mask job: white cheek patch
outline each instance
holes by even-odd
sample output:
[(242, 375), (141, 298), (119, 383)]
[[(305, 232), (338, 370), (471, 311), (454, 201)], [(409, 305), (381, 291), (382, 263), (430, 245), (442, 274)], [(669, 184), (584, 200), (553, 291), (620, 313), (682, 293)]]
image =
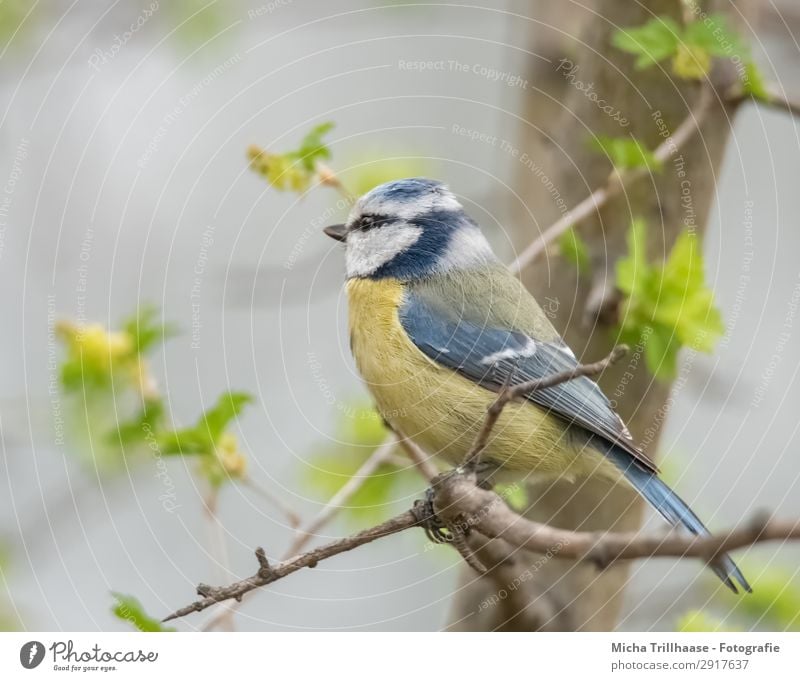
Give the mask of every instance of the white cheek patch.
[(346, 244), (346, 269), (347, 277), (367, 277), (401, 253), (407, 250), (416, 243), (422, 233), (421, 227), (402, 222), (396, 222), (364, 231), (355, 230), (348, 234)]

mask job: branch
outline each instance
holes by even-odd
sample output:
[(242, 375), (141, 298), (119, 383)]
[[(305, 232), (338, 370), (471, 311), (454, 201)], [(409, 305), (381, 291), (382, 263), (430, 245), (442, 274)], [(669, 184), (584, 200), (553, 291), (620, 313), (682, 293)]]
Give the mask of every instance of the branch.
[(485, 536), (493, 539), (500, 538), (512, 546), (537, 553), (593, 563), (601, 569), (618, 560), (630, 560), (654, 557), (700, 558), (710, 562), (720, 555), (736, 549), (768, 541), (800, 540), (800, 521), (776, 521), (766, 517), (756, 518), (743, 527), (704, 537), (671, 533), (665, 536), (649, 536), (636, 533), (615, 533), (579, 532), (560, 529), (523, 518), (512, 510), (493, 492), (478, 488), (469, 475), (453, 475), (439, 483), (437, 491), (437, 507), (446, 521), (465, 524)]
[[(800, 540), (800, 521), (776, 521), (766, 517), (757, 518), (740, 528), (705, 537), (672, 533), (665, 536), (650, 536), (633, 533), (606, 533), (569, 531), (529, 520), (517, 514), (495, 493), (476, 486), (474, 474), (455, 471), (437, 477), (434, 484), (436, 508), (448, 524), (458, 528), (461, 537), (472, 538), (474, 532), (492, 541), (499, 540), (512, 547), (550, 556), (588, 562), (603, 570), (616, 561), (655, 557), (698, 558), (711, 563), (717, 556), (735, 549), (769, 541)], [(321, 561), (379, 539), (419, 526), (417, 515), (412, 509), (379, 525), (325, 545), (273, 566), (267, 560), (262, 548), (255, 550), (260, 569), (252, 576), (224, 587), (216, 587), (200, 584), (197, 589), (202, 598), (165, 617), (164, 622), (207, 609), (213, 605), (231, 599), (240, 600), (244, 594), (283, 578), (305, 567), (314, 567)], [(496, 552), (493, 565), (509, 560), (507, 551)], [(495, 546), (484, 541), (483, 546)]]
[[(620, 359), (628, 350), (627, 346), (621, 345), (614, 348), (608, 356), (601, 360), (593, 363), (577, 365), (572, 369), (556, 373), (540, 378), (513, 385), (509, 383), (501, 390), (498, 396), (489, 407), (482, 425), (473, 443), (462, 464), (463, 468), (473, 470), (480, 460), (481, 455), (487, 446), (490, 435), (504, 409), (508, 403), (529, 393), (550, 388), (582, 376), (594, 376), (603, 372), (606, 368)], [(513, 372), (509, 377), (509, 381), (513, 379)]]
[[(385, 523), (347, 538), (341, 539), (282, 562), (273, 568), (268, 563), (263, 549), (259, 548), (255, 551), (261, 567), (255, 575), (225, 587), (212, 587), (201, 583), (196, 589), (203, 598), (169, 615), (165, 621), (203, 610), (217, 603), (233, 599), (240, 601), (244, 594), (273, 582), (303, 567), (313, 567), (321, 560), (352, 549), (374, 540), (421, 524), (419, 511), (411, 510)], [(504, 407), (511, 401), (530, 391), (545, 389), (584, 376), (597, 374), (625, 354), (626, 348), (621, 346), (614, 349), (608, 357), (596, 363), (577, 366), (570, 370), (504, 388), (489, 408), (483, 424), (464, 462), (464, 467), (473, 470)], [(435, 467), (416, 446), (399, 434), (379, 447), (355, 475), (350, 479), (297, 540), (292, 547), (302, 547), (312, 535), (314, 527), (321, 527), (336, 511), (343, 499), (347, 498), (379, 464), (383, 457), (389, 455), (396, 439), (425, 476), (433, 480), (434, 488), (439, 480), (453, 474), (436, 475)], [(469, 528), (462, 529), (458, 524), (451, 524), (451, 529), (454, 545), (466, 562), (482, 573), (486, 570), (469, 547), (466, 539)], [(501, 498), (494, 496), (502, 504)]]
[(397, 442), (396, 437), (390, 437), (379, 446), (366, 460), (361, 466), (333, 496), (315, 517), (303, 528), (298, 530), (294, 540), (287, 552), (287, 558), (299, 553), (318, 531), (329, 522), (362, 487), (369, 478), (390, 456)]
[(224, 587), (214, 587), (203, 584), (198, 584), (197, 591), (203, 598), (177, 610), (165, 618), (164, 622), (205, 610), (214, 604), (233, 599), (238, 601), (248, 592), (276, 581), (305, 567), (313, 568), (321, 561), (356, 548), (380, 538), (392, 535), (419, 525), (415, 512), (409, 510), (385, 522), (345, 538), (334, 541), (279, 563), (274, 566), (270, 565), (262, 548), (258, 548), (255, 553), (259, 564), (259, 570), (250, 577), (233, 583)]
[(288, 523), (291, 528), (296, 529), (301, 523), (301, 517), (285, 504), (282, 500), (267, 489), (248, 476), (241, 480), (242, 484), (264, 500), (271, 504), (285, 516)]
[[(622, 172), (615, 170), (609, 175), (604, 185), (598, 188), (543, 231), (539, 237), (528, 245), (509, 266), (513, 273), (518, 273), (533, 262), (545, 250), (547, 246), (570, 228), (581, 222), (600, 210), (609, 200), (619, 194), (626, 184), (637, 180), (650, 174), (649, 168), (641, 167)], [(715, 91), (711, 86), (706, 86), (701, 91), (698, 101), (672, 135), (663, 141), (653, 153), (656, 160), (662, 162), (666, 161), (689, 141), (704, 122), (712, 107)], [(756, 99), (745, 93), (738, 87), (723, 97), (723, 101), (734, 106), (751, 99), (757, 103), (786, 111), (794, 116), (800, 117), (800, 102), (787, 98), (774, 84), (767, 87), (768, 99)]]
[[(284, 556), (284, 560), (296, 555), (304, 548), (313, 535), (332, 519), (364, 484), (369, 477), (383, 462), (392, 460), (394, 446), (399, 445), (423, 477), (429, 481), (438, 475), (440, 471), (416, 445), (398, 434), (390, 434), (334, 496), (330, 499), (317, 516), (308, 523), (305, 528), (299, 529), (294, 541)], [(214, 616), (203, 626), (203, 630), (210, 630), (214, 628), (227, 617), (228, 613), (237, 609), (238, 603)], [(408, 464), (402, 457), (396, 457), (400, 460), (395, 464), (400, 466)], [(294, 526), (300, 525), (299, 520)]]
[(784, 93), (782, 88), (775, 84), (766, 85), (767, 98), (765, 99), (756, 97), (743, 91), (741, 86), (737, 86), (729, 95), (727, 99), (734, 104), (738, 104), (748, 101), (753, 101), (754, 103), (784, 111), (794, 116), (800, 117), (800, 103), (788, 98)]
[[(219, 489), (214, 486), (204, 500), (203, 508), (205, 517), (209, 525), (210, 552), (216, 568), (221, 568), (220, 572), (225, 577), (230, 574), (230, 567), (226, 539), (218, 514)], [(226, 631), (234, 631), (235, 628), (232, 611), (227, 607), (220, 615), (218, 624), (223, 624)]]
[[(296, 532), (292, 543), (284, 556), (284, 560), (299, 554), (312, 538), (318, 532), (338, 514), (352, 497), (362, 488), (364, 484), (380, 465), (390, 460), (397, 442), (395, 437), (391, 436), (380, 444), (362, 465), (328, 501), (318, 514), (302, 528), (300, 528), (301, 520), (297, 521), (294, 525)], [(235, 611), (241, 601), (240, 597), (239, 602), (215, 615), (204, 625), (203, 630), (210, 630), (216, 627), (226, 617), (226, 613)]]
[(428, 455), (410, 440), (402, 436), (398, 436), (398, 440), (399, 444), (409, 458), (422, 476), (429, 482), (439, 475), (440, 471)]
[[(569, 229), (597, 212), (612, 198), (618, 194), (626, 184), (648, 175), (651, 171), (646, 166), (626, 171), (613, 170), (607, 179), (605, 185), (597, 189), (542, 232), (540, 236), (524, 249), (509, 267), (515, 274), (534, 262), (547, 246)], [(698, 101), (671, 136), (665, 139), (652, 153), (657, 161), (663, 162), (679, 150), (694, 134), (702, 124), (710, 111), (714, 100), (712, 87), (702, 88)]]

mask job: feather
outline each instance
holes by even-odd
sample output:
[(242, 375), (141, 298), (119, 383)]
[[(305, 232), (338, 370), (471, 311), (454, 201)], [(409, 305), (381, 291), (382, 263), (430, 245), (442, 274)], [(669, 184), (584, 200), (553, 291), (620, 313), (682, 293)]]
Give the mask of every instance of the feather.
[[(518, 384), (575, 368), (579, 363), (563, 343), (541, 341), (515, 330), (476, 324), (456, 317), (452, 307), (436, 305), (418, 295), (406, 293), (399, 311), (400, 321), (408, 336), (420, 351), (430, 359), (483, 387), (496, 392), (509, 383)], [(527, 399), (562, 419), (575, 440), (587, 443), (589, 451), (599, 451), (621, 471), (629, 483), (671, 524), (681, 526), (696, 535), (705, 536), (710, 533), (685, 502), (658, 478), (656, 465), (635, 446), (627, 429), (597, 384), (587, 377), (580, 377), (546, 389), (529, 392)], [(710, 567), (731, 590), (737, 592), (732, 576), (748, 591), (752, 590), (740, 570), (728, 556), (724, 554)]]
[[(684, 528), (694, 535), (705, 536), (711, 534), (688, 505), (653, 472), (644, 468), (630, 456), (628, 452), (613, 444), (594, 438), (592, 442), (620, 469), (630, 484), (671, 524)], [(751, 587), (740, 570), (726, 553), (709, 566), (725, 584), (736, 594), (737, 589), (731, 578), (735, 578), (746, 592), (753, 592)]]

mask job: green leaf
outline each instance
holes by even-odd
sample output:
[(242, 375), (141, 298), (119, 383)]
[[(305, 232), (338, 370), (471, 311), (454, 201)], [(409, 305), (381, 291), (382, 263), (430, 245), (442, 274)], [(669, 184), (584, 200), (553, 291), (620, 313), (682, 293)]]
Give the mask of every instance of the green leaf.
[(675, 21), (668, 17), (657, 17), (638, 27), (630, 27), (618, 29), (612, 36), (612, 45), (618, 49), (636, 56), (635, 68), (641, 70), (661, 61), (674, 55), (677, 50), (680, 39), (681, 29)]
[(581, 274), (585, 274), (589, 272), (590, 264), (588, 249), (585, 243), (573, 227), (561, 235), (558, 242), (560, 254), (569, 262), (573, 264)]
[(704, 19), (699, 19), (688, 24), (683, 32), (683, 41), (689, 45), (700, 48), (714, 56), (723, 57), (746, 53), (747, 49), (742, 43), (740, 37), (729, 29), (726, 17), (720, 14), (713, 14)]
[(743, 91), (758, 100), (767, 102), (771, 99), (768, 91), (764, 77), (756, 63), (750, 58), (745, 64), (745, 70), (742, 79), (742, 83)]
[(133, 340), (135, 351), (143, 355), (155, 345), (163, 342), (168, 338), (176, 334), (177, 330), (172, 324), (158, 323), (159, 311), (157, 307), (146, 305), (139, 309), (135, 315), (123, 323), (123, 330), (128, 333)]
[(613, 137), (601, 135), (592, 138), (591, 143), (594, 148), (608, 156), (615, 167), (620, 171), (644, 167), (659, 172), (663, 166), (656, 156), (634, 137)]
[(198, 423), (198, 427), (204, 427), (211, 441), (216, 442), (230, 421), (237, 417), (245, 406), (253, 401), (252, 395), (242, 392), (226, 392), (219, 397), (215, 406), (205, 412)]
[(725, 330), (722, 318), (714, 303), (713, 292), (706, 287), (699, 241), (697, 235), (688, 231), (680, 234), (665, 262), (661, 265), (646, 262), (646, 224), (641, 220), (634, 220), (627, 236), (628, 254), (617, 262), (617, 288), (626, 296), (619, 330), (620, 340), (633, 344), (644, 342), (647, 365), (651, 372), (659, 378), (670, 378), (675, 375), (679, 351), (684, 345), (709, 354)]
[(329, 159), (332, 153), (322, 139), (335, 125), (331, 122), (325, 122), (314, 127), (305, 135), (297, 149), (282, 153), (276, 153), (264, 150), (256, 145), (251, 145), (247, 151), (251, 169), (266, 179), (269, 184), (280, 191), (304, 192), (310, 184), (316, 172), (317, 163), (322, 159)]
[(650, 276), (651, 269), (646, 259), (646, 224), (643, 219), (636, 217), (633, 221), (626, 237), (628, 251), (626, 256), (618, 260), (616, 267), (617, 286), (622, 292), (630, 295), (640, 290), (639, 282), (643, 281)]
[(138, 600), (132, 596), (121, 594), (113, 591), (112, 594), (117, 603), (112, 607), (112, 612), (117, 618), (130, 624), (141, 632), (172, 632), (176, 631), (174, 628), (166, 627), (158, 620), (147, 615)]
[(109, 443), (127, 445), (145, 441), (149, 434), (154, 437), (160, 428), (162, 423), (165, 411), (163, 402), (159, 399), (146, 402), (143, 408), (137, 416), (131, 420), (118, 423), (117, 430), (109, 435)]
[(238, 416), (245, 405), (252, 402), (253, 398), (249, 394), (241, 392), (226, 392), (221, 395), (214, 406), (202, 414), (195, 425), (191, 427), (160, 433), (158, 437), (158, 442), (163, 454), (186, 455), (209, 455), (213, 453), (216, 445), (229, 423)]
[(326, 144), (322, 141), (322, 137), (333, 129), (336, 125), (332, 122), (325, 122), (313, 128), (303, 139), (298, 150), (292, 154), (298, 159), (306, 170), (310, 172), (314, 172), (318, 160), (323, 159), (330, 159), (331, 153)]
[(737, 55), (746, 63), (749, 59), (749, 50), (736, 32), (730, 30), (726, 18), (718, 13), (688, 23), (683, 28), (668, 16), (655, 17), (640, 27), (630, 27), (617, 30), (612, 37), (612, 44), (619, 49), (636, 56), (635, 68), (642, 69), (672, 57), (672, 72), (679, 77), (688, 80), (696, 80), (707, 76), (711, 69), (712, 57), (732, 57)]

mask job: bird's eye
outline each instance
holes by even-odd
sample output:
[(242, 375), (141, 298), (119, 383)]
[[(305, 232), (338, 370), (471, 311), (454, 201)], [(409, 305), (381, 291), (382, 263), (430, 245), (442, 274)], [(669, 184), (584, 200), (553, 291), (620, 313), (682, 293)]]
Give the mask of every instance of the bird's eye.
[(368, 230), (377, 225), (375, 216), (370, 215), (365, 215), (360, 218), (359, 224), (359, 229), (364, 230)]

